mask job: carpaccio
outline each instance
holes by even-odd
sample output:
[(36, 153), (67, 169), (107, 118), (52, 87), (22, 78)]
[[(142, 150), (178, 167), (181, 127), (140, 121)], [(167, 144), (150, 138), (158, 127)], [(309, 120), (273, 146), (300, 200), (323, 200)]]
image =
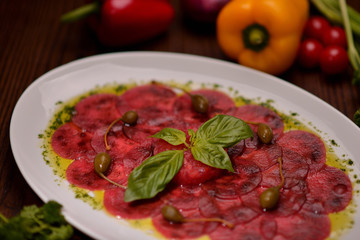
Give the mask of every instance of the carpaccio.
[[(62, 158), (73, 159), (66, 171), (67, 181), (80, 188), (91, 190), (104, 190), (103, 204), (106, 210), (113, 215), (126, 219), (140, 219), (151, 218), (155, 229), (167, 238), (178, 238), (183, 239), (196, 238), (206, 235), (213, 239), (325, 239), (331, 233), (331, 226), (328, 214), (344, 210), (352, 199), (352, 185), (347, 175), (342, 171), (326, 164), (326, 150), (323, 141), (315, 134), (301, 130), (284, 131), (283, 119), (273, 111), (260, 105), (246, 105), (236, 106), (232, 98), (217, 90), (201, 89), (190, 93), (204, 95), (209, 100), (209, 109), (207, 114), (201, 114), (194, 111), (188, 94), (177, 95), (170, 87), (157, 84), (146, 84), (131, 88), (119, 96), (115, 94), (97, 94), (84, 98), (75, 105), (75, 113), (70, 121), (60, 126), (52, 135), (51, 142), (54, 151)], [(230, 148), (226, 149), (235, 170), (234, 173), (210, 167), (194, 159), (189, 150), (184, 153), (184, 164), (178, 173), (165, 190), (152, 199), (128, 203), (124, 201), (124, 189), (115, 186), (97, 175), (94, 169), (94, 158), (98, 152), (105, 152), (104, 136), (109, 124), (129, 110), (135, 110), (140, 118), (135, 126), (127, 126), (120, 122), (114, 125), (108, 135), (108, 144), (112, 147), (108, 152), (113, 160), (106, 177), (125, 186), (130, 172), (149, 157), (166, 150), (184, 148), (184, 146), (172, 146), (163, 140), (148, 137), (166, 127), (176, 128), (186, 132), (190, 129), (196, 130), (204, 122), (217, 114), (226, 114), (248, 121), (266, 123), (272, 128), (274, 135), (271, 144), (262, 144), (255, 133), (253, 139), (247, 139)], [(179, 209), (185, 218), (222, 218), (234, 224), (235, 228), (229, 228), (217, 222), (172, 223), (164, 219), (160, 210), (167, 203)], [(279, 185), (281, 181), (278, 158), (282, 159), (285, 182), (280, 192), (280, 197), (277, 207), (270, 211), (263, 211), (259, 202), (260, 194), (267, 188)], [(256, 134), (257, 125), (250, 125)]]

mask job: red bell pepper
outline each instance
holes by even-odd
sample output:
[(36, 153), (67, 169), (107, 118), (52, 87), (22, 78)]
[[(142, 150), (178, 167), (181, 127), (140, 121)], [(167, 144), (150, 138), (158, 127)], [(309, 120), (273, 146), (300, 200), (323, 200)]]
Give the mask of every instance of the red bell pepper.
[(174, 9), (168, 0), (104, 0), (91, 3), (64, 15), (61, 20), (65, 22), (74, 21), (86, 16), (93, 15), (90, 19), (90, 24), (97, 34), (99, 41), (105, 45), (118, 47), (130, 45), (144, 41), (154, 37), (166, 31), (169, 27), (174, 17)]

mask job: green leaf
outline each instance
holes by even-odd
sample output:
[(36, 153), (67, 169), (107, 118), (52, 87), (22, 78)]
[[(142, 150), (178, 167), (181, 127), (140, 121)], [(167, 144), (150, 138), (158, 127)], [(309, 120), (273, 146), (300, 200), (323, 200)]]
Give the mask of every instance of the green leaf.
[(20, 213), (20, 214), (9, 219), (0, 225), (0, 239), (8, 240), (19, 239), (23, 240), (30, 239), (40, 239), (55, 240), (70, 239), (73, 234), (73, 228), (65, 220), (65, 219), (61, 213), (61, 205), (54, 201), (50, 201), (39, 208), (34, 205), (29, 206), (25, 206)]
[(184, 132), (180, 130), (172, 128), (164, 128), (159, 132), (152, 136), (152, 137), (162, 139), (171, 144), (174, 145), (186, 144), (186, 136)]
[(221, 169), (226, 169), (231, 172), (234, 172), (231, 161), (225, 150), (220, 146), (218, 145), (208, 143), (205, 141), (198, 141), (191, 149), (192, 154), (195, 159), (209, 166)]
[(190, 137), (190, 139), (189, 139), (191, 146), (193, 144), (196, 134), (194, 130), (190, 129), (188, 129), (188, 133)]
[(160, 153), (147, 159), (139, 166), (134, 169), (131, 173), (128, 179), (128, 185), (125, 194), (124, 201), (128, 202), (141, 199), (148, 199), (154, 197), (158, 193), (165, 189), (166, 186), (173, 178), (178, 172), (182, 166), (183, 162), (184, 154), (184, 150), (168, 150)]
[(240, 141), (248, 138), (253, 137), (253, 132), (251, 128), (242, 120), (232, 116), (224, 115), (217, 115), (203, 124), (199, 128), (196, 133), (196, 139), (198, 140), (200, 139), (205, 140), (209, 143), (218, 145), (224, 147), (229, 147), (234, 145)]
[(360, 109), (359, 109), (355, 112), (354, 117), (354, 121), (356, 125), (360, 127)]

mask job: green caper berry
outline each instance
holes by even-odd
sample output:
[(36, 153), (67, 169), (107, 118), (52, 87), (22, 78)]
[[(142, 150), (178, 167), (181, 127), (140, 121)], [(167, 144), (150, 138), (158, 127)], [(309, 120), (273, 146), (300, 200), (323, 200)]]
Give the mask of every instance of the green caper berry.
[(280, 191), (279, 187), (272, 187), (265, 190), (265, 191), (261, 193), (260, 198), (260, 203), (261, 207), (265, 210), (270, 210), (274, 208), (275, 208), (279, 200), (280, 195)]
[(192, 105), (195, 111), (199, 113), (207, 113), (208, 109), (208, 105), (209, 105), (207, 98), (201, 95), (200, 95), (194, 94), (196, 95), (191, 95)]
[(138, 115), (136, 111), (128, 111), (122, 116), (121, 120), (125, 123), (130, 125), (134, 125), (136, 124), (138, 119)]
[(164, 205), (161, 210), (161, 212), (164, 218), (168, 221), (174, 222), (176, 223), (180, 223), (184, 222), (184, 218), (182, 214), (180, 213), (178, 209), (170, 205)]
[(271, 142), (273, 138), (273, 133), (271, 127), (268, 125), (263, 123), (259, 123), (258, 126), (257, 134), (259, 138), (262, 143), (267, 144)]
[(94, 161), (94, 168), (96, 173), (101, 174), (105, 173), (109, 168), (111, 163), (111, 158), (108, 153), (104, 152), (103, 152), (96, 154)]

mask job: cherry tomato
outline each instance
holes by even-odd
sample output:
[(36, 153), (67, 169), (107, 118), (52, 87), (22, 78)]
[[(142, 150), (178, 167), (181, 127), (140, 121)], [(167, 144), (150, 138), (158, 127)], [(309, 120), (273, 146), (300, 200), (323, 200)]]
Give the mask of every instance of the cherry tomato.
[(305, 68), (313, 68), (318, 66), (319, 64), (320, 55), (323, 49), (323, 48), (322, 44), (318, 41), (314, 39), (305, 39), (301, 44), (299, 50), (298, 57), (298, 61), (301, 66)]
[(330, 24), (328, 20), (325, 18), (321, 16), (313, 16), (309, 18), (305, 26), (304, 32), (304, 36), (308, 38), (313, 38), (319, 41), (322, 41), (322, 37), (325, 31), (326, 31), (330, 28)]
[(338, 74), (343, 72), (347, 69), (349, 61), (348, 56), (346, 50), (342, 47), (334, 45), (330, 46), (328, 46), (321, 52), (320, 59), (320, 65), (322, 72), (329, 75)]
[(332, 27), (328, 28), (330, 29), (325, 30), (322, 36), (322, 43), (326, 46), (333, 45), (337, 45), (346, 48), (347, 46), (346, 34), (343, 28), (336, 26)]

